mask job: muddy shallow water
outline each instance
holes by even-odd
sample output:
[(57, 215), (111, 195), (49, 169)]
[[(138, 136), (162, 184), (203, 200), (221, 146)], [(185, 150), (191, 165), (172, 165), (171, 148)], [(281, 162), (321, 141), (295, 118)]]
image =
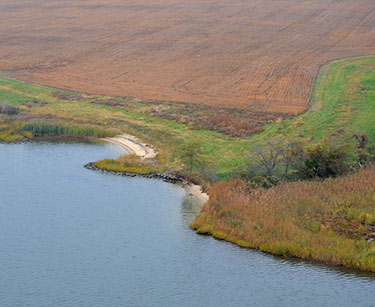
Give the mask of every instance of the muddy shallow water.
[(179, 187), (159, 181), (140, 178), (127, 178), (90, 171), (82, 167), (85, 163), (99, 159), (118, 156), (122, 150), (113, 145), (28, 143), (15, 145), (0, 145), (0, 306), (334, 306), (374, 306), (375, 275), (332, 268), (295, 260), (288, 260), (245, 249), (207, 237), (199, 236), (189, 229), (188, 224), (198, 212), (198, 207), (186, 196), (186, 192)]

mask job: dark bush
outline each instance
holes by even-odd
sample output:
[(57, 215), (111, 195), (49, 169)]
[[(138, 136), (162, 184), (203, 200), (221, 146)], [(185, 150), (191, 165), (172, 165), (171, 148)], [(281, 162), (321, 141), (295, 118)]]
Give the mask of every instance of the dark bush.
[[(284, 144), (280, 142), (271, 142), (270, 140), (265, 148), (256, 151), (255, 160), (246, 164), (245, 168), (241, 168), (241, 170), (236, 172), (237, 176), (256, 185), (265, 187), (272, 186), (274, 182), (268, 182), (266, 178), (278, 178), (287, 181), (303, 180), (308, 179), (336, 177), (343, 175), (347, 173), (354, 168), (356, 168), (349, 156), (353, 149), (347, 144), (333, 145), (327, 143), (306, 147), (301, 143), (296, 143)], [(356, 163), (361, 167), (367, 164), (375, 161), (375, 155), (370, 152), (369, 148), (357, 148), (357, 156)]]
[(254, 188), (259, 188), (259, 187), (268, 189), (279, 184), (280, 183), (280, 179), (274, 176), (255, 176), (250, 182), (250, 187), (256, 189)]
[(302, 168), (299, 172), (302, 178), (310, 179), (317, 178), (322, 178), (337, 177), (343, 175), (349, 171), (348, 161), (349, 159), (349, 149), (347, 145), (336, 146), (324, 144), (322, 145), (318, 145), (313, 148), (306, 151), (306, 157), (303, 164)]

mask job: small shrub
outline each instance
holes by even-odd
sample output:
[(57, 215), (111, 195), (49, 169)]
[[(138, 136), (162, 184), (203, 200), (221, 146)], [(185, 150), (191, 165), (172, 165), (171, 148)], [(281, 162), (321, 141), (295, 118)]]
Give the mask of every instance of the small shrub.
[(322, 178), (337, 177), (344, 174), (348, 172), (349, 169), (347, 163), (349, 159), (349, 150), (347, 145), (336, 146), (329, 145), (323, 144), (325, 145), (318, 145), (311, 149), (307, 150), (306, 159), (305, 159), (303, 168), (301, 171), (301, 177), (310, 178)]
[(197, 169), (201, 169), (207, 162), (203, 155), (202, 142), (193, 140), (186, 143), (181, 147), (178, 153), (178, 156), (182, 163), (184, 167), (184, 171), (188, 173), (191, 177), (193, 170)]
[(263, 188), (268, 189), (279, 184), (280, 183), (280, 179), (274, 176), (255, 176), (250, 182), (250, 187), (254, 189), (259, 188)]
[(366, 166), (370, 164), (375, 162), (375, 155), (373, 147), (368, 147), (370, 148), (357, 148), (355, 155), (356, 165), (355, 163), (356, 168), (361, 168)]

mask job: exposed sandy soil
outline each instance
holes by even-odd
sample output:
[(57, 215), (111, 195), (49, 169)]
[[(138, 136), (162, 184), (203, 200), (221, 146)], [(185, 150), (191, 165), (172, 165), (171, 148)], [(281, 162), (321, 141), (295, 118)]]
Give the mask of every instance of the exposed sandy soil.
[(151, 146), (142, 142), (142, 141), (135, 137), (131, 135), (127, 134), (124, 134), (109, 138), (104, 139), (108, 142), (116, 144), (122, 147), (127, 151), (140, 157), (143, 159), (151, 159), (155, 158), (157, 154)]
[(336, 58), (375, 54), (375, 0), (156, 0), (0, 0), (0, 70), (8, 70), (11, 75), (19, 79), (50, 86), (92, 93), (135, 97), (139, 98), (189, 102), (295, 114), (304, 111), (308, 106), (315, 77), (321, 65)]

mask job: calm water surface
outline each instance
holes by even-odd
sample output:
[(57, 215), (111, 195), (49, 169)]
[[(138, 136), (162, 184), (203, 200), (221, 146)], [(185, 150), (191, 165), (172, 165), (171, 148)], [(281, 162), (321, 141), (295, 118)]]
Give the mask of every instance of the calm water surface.
[(179, 187), (159, 181), (136, 178), (127, 178), (90, 171), (82, 167), (85, 163), (108, 157), (117, 157), (122, 150), (112, 145), (68, 144), (42, 144), (0, 145), (0, 306), (375, 306), (375, 276), (310, 264), (305, 262), (286, 260), (261, 253), (239, 248), (231, 244), (196, 235), (188, 226), (198, 209)]

